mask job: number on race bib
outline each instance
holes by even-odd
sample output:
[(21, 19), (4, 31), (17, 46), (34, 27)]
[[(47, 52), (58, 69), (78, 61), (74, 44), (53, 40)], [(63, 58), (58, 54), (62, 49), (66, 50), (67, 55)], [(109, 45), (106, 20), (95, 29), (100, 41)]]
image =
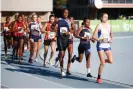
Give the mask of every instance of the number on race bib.
[(19, 33), (23, 33), (25, 31), (22, 30), (20, 31), (17, 32)]
[(109, 37), (103, 37), (103, 42), (105, 43), (109, 42)]
[(4, 27), (4, 31), (8, 31), (9, 30), (8, 27)]
[(50, 32), (49, 36), (48, 37), (49, 39), (53, 39), (55, 37), (55, 33), (54, 32)]
[(22, 29), (22, 27), (18, 27), (18, 29)]
[(18, 27), (18, 31), (19, 29), (18, 33), (22, 33), (23, 31), (22, 27)]
[(31, 29), (37, 29), (37, 25), (31, 25)]
[(89, 32), (85, 32), (84, 37), (88, 37), (87, 36), (90, 38), (91, 38), (91, 34)]
[(62, 33), (66, 33), (67, 31), (67, 27), (60, 27), (60, 32)]
[(74, 37), (72, 33), (71, 32), (69, 39), (73, 39), (73, 37)]

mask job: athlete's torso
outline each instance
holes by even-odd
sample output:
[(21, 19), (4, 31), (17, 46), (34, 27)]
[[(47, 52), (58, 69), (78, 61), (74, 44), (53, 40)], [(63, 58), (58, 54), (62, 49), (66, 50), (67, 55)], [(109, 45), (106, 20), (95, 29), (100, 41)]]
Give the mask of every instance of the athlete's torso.
[[(13, 32), (14, 36), (23, 36), (24, 34), (24, 23), (22, 22), (15, 22), (15, 25), (14, 30), (17, 32)], [(21, 29), (21, 30), (20, 31), (20, 29)]]
[(88, 36), (88, 40), (80, 39), (80, 43), (83, 44), (90, 44), (90, 40), (89, 40), (91, 37), (91, 29), (89, 28), (83, 27), (82, 30), (79, 35), (82, 37), (84, 37)]
[[(98, 38), (103, 38), (108, 40), (109, 42), (110, 38), (110, 26), (107, 22), (107, 28), (105, 30), (102, 25), (102, 24), (99, 25), (100, 27), (98, 34)], [(101, 42), (103, 43), (97, 42), (97, 47), (107, 48), (111, 46), (110, 45), (108, 42)]]
[(36, 22), (31, 22), (29, 26), (31, 36), (32, 35), (40, 36), (41, 34), (40, 24), (39, 24)]
[(4, 35), (8, 36), (9, 34), (10, 36), (10, 33), (6, 32), (10, 30), (9, 27), (10, 23), (4, 23), (3, 26), (3, 31)]
[(59, 38), (66, 40), (64, 39), (69, 39), (70, 35), (66, 35), (63, 33), (70, 32), (71, 24), (70, 20), (68, 19), (59, 18), (58, 23), (58, 37), (61, 37)]

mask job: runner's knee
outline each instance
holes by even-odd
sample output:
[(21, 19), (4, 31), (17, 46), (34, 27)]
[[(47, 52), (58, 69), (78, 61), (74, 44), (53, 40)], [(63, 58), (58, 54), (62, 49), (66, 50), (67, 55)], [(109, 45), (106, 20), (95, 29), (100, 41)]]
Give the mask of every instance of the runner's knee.
[(105, 64), (105, 62), (101, 62), (100, 65), (100, 66), (104, 66)]

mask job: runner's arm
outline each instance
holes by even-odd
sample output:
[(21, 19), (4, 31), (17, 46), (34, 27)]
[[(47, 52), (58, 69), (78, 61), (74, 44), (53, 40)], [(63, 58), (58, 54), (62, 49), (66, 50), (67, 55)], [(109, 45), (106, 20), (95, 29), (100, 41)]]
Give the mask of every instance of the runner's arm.
[(30, 24), (26, 23), (26, 27), (25, 32), (28, 33), (29, 33), (29, 25)]
[(78, 38), (82, 39), (84, 37), (79, 36), (80, 32), (82, 31), (82, 27), (80, 27), (77, 32), (76, 34), (76, 38)]
[(96, 36), (99, 30), (99, 25), (97, 25), (93, 34), (92, 38), (97, 41), (99, 41), (99, 40)]
[(13, 32), (18, 32), (18, 31), (15, 27), (16, 25), (16, 21), (13, 25), (12, 33)]
[(41, 31), (41, 32), (47, 34), (48, 31), (46, 31), (47, 25), (47, 24), (46, 22)]
[(73, 22), (71, 25), (71, 27), (70, 32), (73, 33), (74, 37), (75, 35), (75, 26)]
[(91, 38), (90, 39), (94, 44), (95, 40), (92, 36), (92, 29), (90, 28)]
[(1, 24), (1, 30), (0, 31), (3, 32), (4, 26), (4, 24)]
[(112, 43), (113, 39), (113, 32), (111, 26), (110, 29), (110, 38), (111, 38), (109, 42), (110, 43)]

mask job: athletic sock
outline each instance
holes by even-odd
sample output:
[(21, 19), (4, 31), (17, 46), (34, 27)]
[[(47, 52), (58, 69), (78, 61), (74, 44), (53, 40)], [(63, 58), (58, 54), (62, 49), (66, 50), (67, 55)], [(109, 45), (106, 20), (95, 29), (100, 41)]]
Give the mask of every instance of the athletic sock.
[(98, 75), (98, 79), (102, 78), (101, 77), (101, 75)]
[(90, 72), (90, 68), (87, 69), (87, 74), (91, 73)]

